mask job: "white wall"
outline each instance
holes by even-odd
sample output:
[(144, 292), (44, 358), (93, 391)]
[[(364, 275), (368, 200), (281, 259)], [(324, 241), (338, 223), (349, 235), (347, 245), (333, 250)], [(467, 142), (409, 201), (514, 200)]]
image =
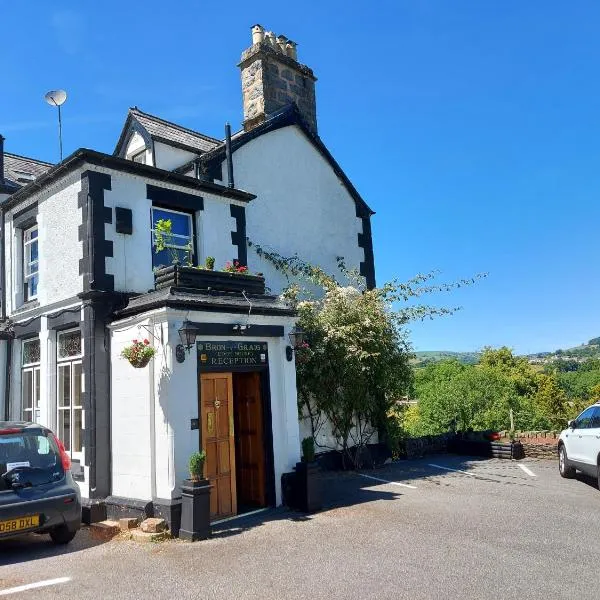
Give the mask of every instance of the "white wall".
[[(138, 176), (105, 170), (111, 175), (111, 189), (104, 192), (104, 206), (128, 208), (132, 210), (133, 230), (132, 235), (116, 233), (115, 222), (105, 225), (105, 240), (113, 240), (113, 257), (106, 258), (106, 272), (114, 275), (115, 291), (146, 292), (154, 287), (154, 279), (152, 265), (153, 250), (151, 243), (151, 212), (152, 202), (147, 199), (146, 184), (161, 186), (159, 182), (151, 181)], [(233, 246), (231, 239), (231, 231), (235, 229), (236, 223), (230, 214), (231, 200), (209, 193), (180, 188), (171, 184), (168, 189), (180, 190), (188, 194), (196, 195), (203, 198), (204, 210), (196, 211), (196, 246), (199, 255), (196, 260), (202, 265), (208, 255), (216, 258), (216, 269), (220, 268), (237, 254), (237, 247)]]
[[(199, 431), (190, 429), (191, 418), (199, 418), (197, 357), (195, 347), (181, 364), (175, 360), (175, 348), (179, 341), (178, 330), (184, 320), (235, 324), (241, 320), (239, 316), (220, 313), (208, 313), (159, 310), (143, 321), (132, 319), (112, 324), (112, 406), (111, 419), (113, 466), (113, 495), (151, 500), (156, 498), (169, 499), (180, 497), (180, 484), (189, 476), (188, 467), (189, 456), (199, 449)], [(281, 503), (281, 473), (291, 471), (300, 457), (300, 452), (294, 363), (285, 359), (285, 338), (264, 338), (248, 336), (248, 341), (259, 341), (268, 343), (276, 496), (277, 505)], [(142, 336), (137, 327), (142, 323), (155, 333), (153, 342), (159, 351), (147, 368), (136, 370), (118, 356), (123, 346)], [(249, 320), (250, 324), (284, 324), (286, 335), (293, 326), (294, 318), (254, 316)], [(197, 339), (233, 339), (234, 335), (220, 338), (213, 336)], [(148, 427), (154, 432), (147, 436)]]
[(82, 221), (82, 210), (77, 206), (79, 193), (81, 189), (81, 170), (70, 174), (66, 180), (62, 180), (42, 191), (6, 214), (5, 229), (7, 304), (7, 314), (9, 315), (23, 304), (22, 243), (22, 230), (13, 226), (13, 214), (38, 204), (37, 221), (38, 225), (39, 281), (37, 302), (42, 305), (52, 302), (58, 302), (75, 296), (83, 290), (83, 281), (79, 271), (79, 260), (82, 256), (82, 244), (79, 240), (78, 228)]
[[(153, 337), (145, 330), (140, 330), (137, 326), (122, 328), (113, 328), (111, 338), (111, 416), (112, 470), (112, 495), (130, 498), (152, 500), (152, 462), (153, 438), (151, 425), (152, 403), (152, 368), (137, 369), (131, 366), (128, 361), (120, 356), (122, 349), (134, 340)], [(146, 319), (139, 323), (149, 328), (151, 323)]]
[(158, 142), (154, 142), (155, 164), (156, 167), (166, 170), (173, 170), (187, 163), (197, 156), (197, 154)]
[[(331, 274), (340, 276), (335, 256), (344, 256), (347, 266), (357, 268), (364, 259), (364, 251), (358, 245), (358, 233), (362, 232), (362, 221), (357, 218), (354, 200), (331, 168), (297, 126), (289, 126), (258, 137), (233, 152), (235, 186), (258, 195), (249, 205), (247, 211), (247, 230), (250, 240), (287, 256), (295, 254), (310, 263), (319, 265)], [(286, 279), (266, 262), (249, 249), (249, 267), (251, 271), (265, 273), (269, 287), (277, 293), (288, 284)]]
[(134, 132), (129, 141), (126, 152), (125, 157), (130, 160), (132, 156), (138, 153), (143, 149), (146, 148), (145, 158), (145, 164), (152, 165), (152, 154), (151, 149), (147, 148), (144, 138), (137, 132)]

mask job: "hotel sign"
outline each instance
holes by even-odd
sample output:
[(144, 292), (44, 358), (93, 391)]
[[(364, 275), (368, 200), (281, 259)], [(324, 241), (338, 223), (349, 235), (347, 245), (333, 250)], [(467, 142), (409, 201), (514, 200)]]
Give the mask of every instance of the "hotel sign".
[(266, 342), (255, 342), (243, 340), (245, 341), (207, 341), (197, 342), (197, 350), (199, 365), (201, 370), (224, 371), (235, 370), (241, 368), (263, 367), (268, 365), (268, 355), (267, 350), (268, 346)]

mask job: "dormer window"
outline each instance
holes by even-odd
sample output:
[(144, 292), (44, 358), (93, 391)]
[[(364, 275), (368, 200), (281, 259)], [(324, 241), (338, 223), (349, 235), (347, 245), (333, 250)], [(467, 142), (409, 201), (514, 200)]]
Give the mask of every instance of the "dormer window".
[(36, 225), (23, 231), (23, 273), (24, 295), (24, 300), (27, 301), (37, 298), (39, 278), (39, 264), (38, 241), (38, 226)]
[(12, 171), (15, 173), (17, 181), (20, 183), (24, 183), (25, 184), (34, 181), (35, 177), (34, 175), (28, 172), (16, 170)]
[(141, 164), (146, 164), (146, 150), (145, 148), (140, 151), (132, 155), (131, 158), (132, 161)]

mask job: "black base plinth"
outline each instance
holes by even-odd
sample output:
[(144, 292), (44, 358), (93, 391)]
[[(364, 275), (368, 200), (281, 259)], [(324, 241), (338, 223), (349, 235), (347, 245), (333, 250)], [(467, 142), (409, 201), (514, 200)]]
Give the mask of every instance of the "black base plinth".
[(189, 541), (197, 541), (207, 539), (210, 535), (210, 494), (211, 486), (209, 480), (203, 479), (198, 481), (185, 480), (181, 487), (182, 494), (181, 513), (181, 526), (179, 530), (179, 538)]

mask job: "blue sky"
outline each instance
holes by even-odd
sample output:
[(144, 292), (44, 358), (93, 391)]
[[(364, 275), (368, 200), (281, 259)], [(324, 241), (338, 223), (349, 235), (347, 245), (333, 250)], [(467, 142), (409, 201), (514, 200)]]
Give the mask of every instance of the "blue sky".
[(129, 105), (219, 137), (227, 119), (236, 127), (241, 123), (241, 96), (237, 61), (250, 42), (250, 26), (257, 22), (298, 42), (300, 60), (315, 70), (320, 134), (374, 211), (373, 228), (378, 283), (438, 268), (446, 281), (486, 271), (490, 276), (469, 289), (430, 298), (437, 305), (464, 307), (458, 315), (411, 326), (415, 349), (475, 350), (485, 345), (509, 345), (520, 353), (570, 347), (600, 334), (598, 258), (600, 254), (600, 123), (598, 66), (600, 62), (600, 2), (589, 0), (567, 3), (557, 0), (424, 0), (354, 3), (335, 1), (292, 3), (231, 1), (225, 4), (192, 1), (128, 3), (113, 0), (72, 2), (55, 0), (51, 3), (0, 3), (3, 44), (0, 108), (0, 131), (7, 139), (6, 150), (56, 161), (56, 113), (41, 99), (47, 90), (62, 86), (70, 95), (64, 110), (65, 154), (81, 146), (112, 152)]

